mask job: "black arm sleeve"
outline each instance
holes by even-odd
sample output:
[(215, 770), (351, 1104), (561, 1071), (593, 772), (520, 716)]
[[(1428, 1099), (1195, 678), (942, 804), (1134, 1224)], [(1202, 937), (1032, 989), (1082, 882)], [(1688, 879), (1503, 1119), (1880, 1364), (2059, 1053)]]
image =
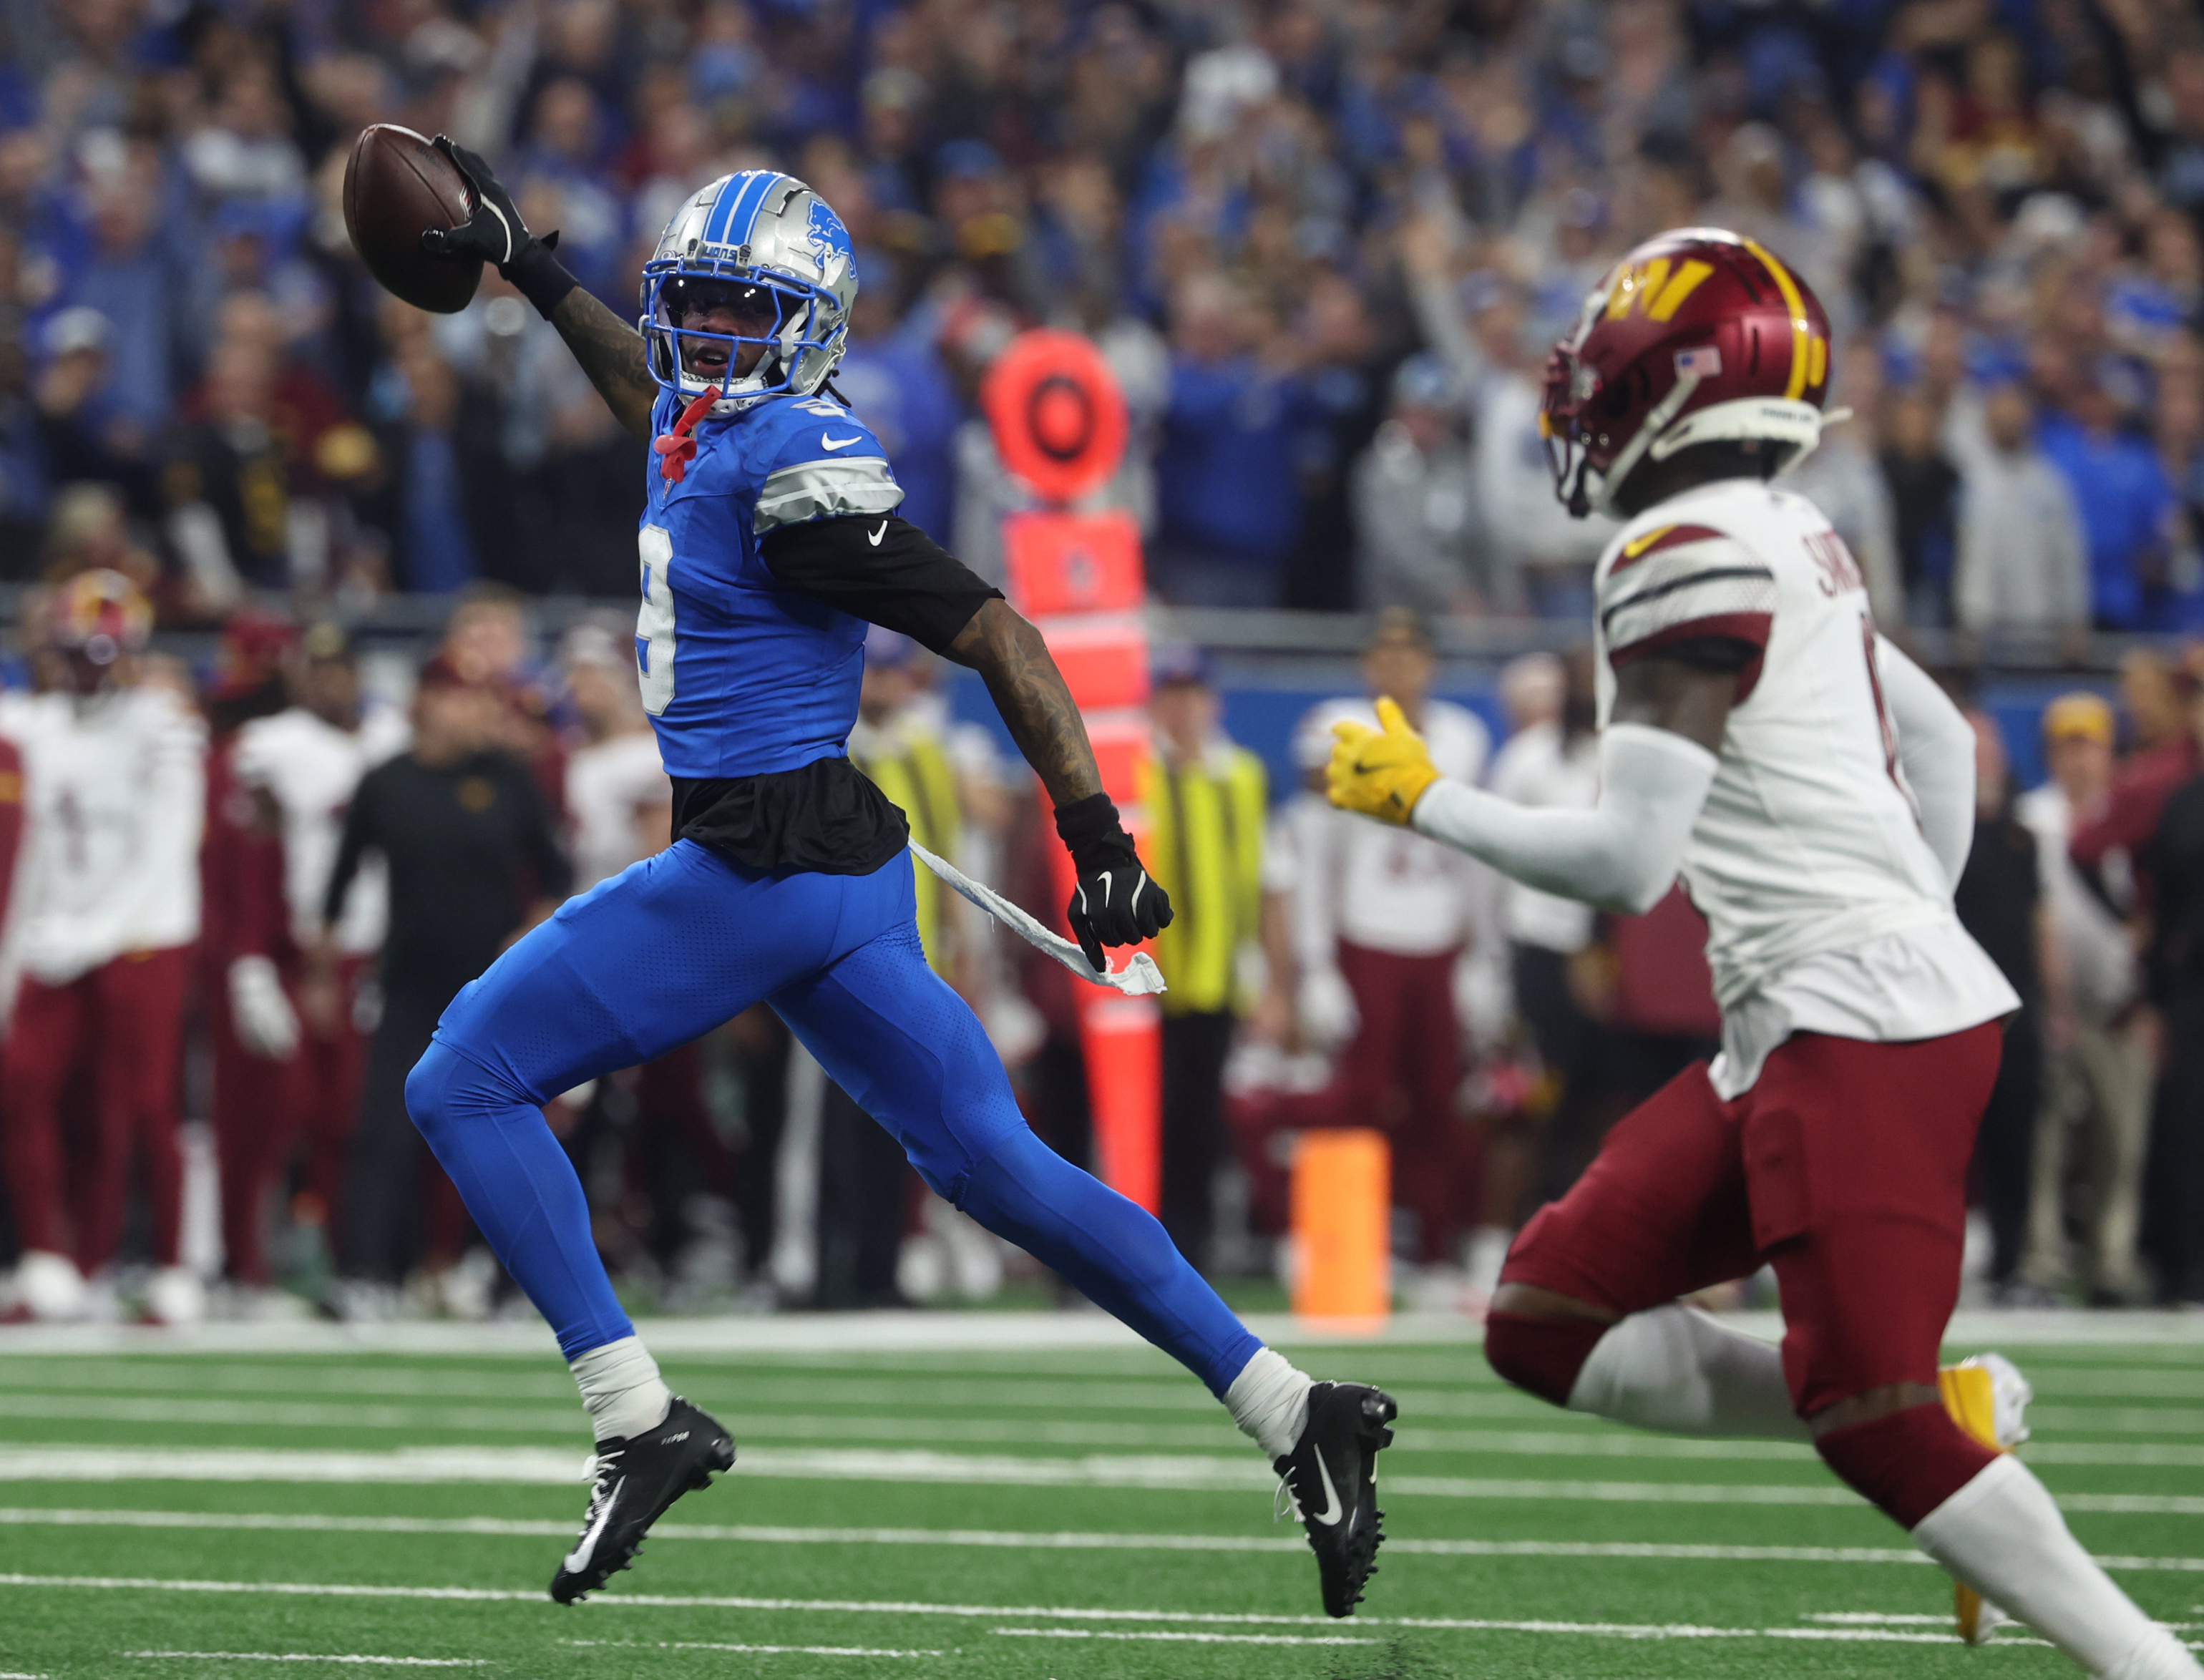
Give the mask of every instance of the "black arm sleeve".
[(1001, 595), (916, 527), (895, 514), (823, 518), (779, 528), (764, 537), (759, 550), (765, 565), (780, 583), (869, 622), (906, 635), (935, 653), (944, 652), (986, 602)]

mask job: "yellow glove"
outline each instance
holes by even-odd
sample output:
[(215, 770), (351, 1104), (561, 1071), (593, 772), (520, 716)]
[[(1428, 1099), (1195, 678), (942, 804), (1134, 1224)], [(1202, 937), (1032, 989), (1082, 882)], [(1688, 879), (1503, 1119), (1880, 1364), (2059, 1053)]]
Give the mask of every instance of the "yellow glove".
[(1334, 806), (1406, 826), (1419, 799), (1440, 774), (1432, 763), (1425, 740), (1409, 725), (1399, 705), (1388, 696), (1376, 701), (1382, 732), (1353, 721), (1342, 721), (1332, 726), (1336, 740), (1328, 769), (1329, 798)]

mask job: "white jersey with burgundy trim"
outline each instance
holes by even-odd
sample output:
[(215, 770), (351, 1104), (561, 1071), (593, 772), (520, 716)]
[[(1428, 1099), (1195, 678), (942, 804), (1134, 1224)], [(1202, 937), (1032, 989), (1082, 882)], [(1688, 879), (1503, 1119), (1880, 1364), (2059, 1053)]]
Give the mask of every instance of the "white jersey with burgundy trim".
[[(300, 706), (274, 715), (249, 721), (238, 732), (234, 762), (240, 783), (266, 791), (280, 811), (285, 867), (285, 897), (291, 913), (293, 938), (302, 947), (311, 944), (321, 931), (323, 899), (338, 852), (347, 809), (362, 776), (406, 748), (411, 730), (399, 713), (382, 706), (367, 707), (358, 727), (347, 731)], [(348, 955), (370, 955), (381, 949), (387, 926), (387, 871), (379, 855), (364, 860), (334, 935), (337, 949)]]
[[(1603, 554), (1595, 577), (1599, 715), (1603, 727), (1614, 707), (1617, 668), (1698, 638), (1721, 638), (1757, 651), (1740, 673), (1712, 788), (1694, 827), (1680, 874), (1709, 927), (1708, 955), (1727, 1025), (1757, 1021), (1751, 1044), (1726, 1042), (1733, 1078), (1749, 1085), (1762, 1056), (1792, 1030), (1814, 1029), (1875, 1039), (1928, 1037), (1992, 1019), (2014, 1005), (2010, 988), (1958, 922), (1943, 867), (1924, 837), (1884, 688), (1862, 571), (1828, 521), (1804, 497), (1754, 481), (1727, 480), (1678, 495), (1631, 520)], [(1835, 982), (1801, 967), (1828, 954), (1881, 952), (1866, 971)], [(1771, 997), (1786, 1006), (1770, 1018)]]

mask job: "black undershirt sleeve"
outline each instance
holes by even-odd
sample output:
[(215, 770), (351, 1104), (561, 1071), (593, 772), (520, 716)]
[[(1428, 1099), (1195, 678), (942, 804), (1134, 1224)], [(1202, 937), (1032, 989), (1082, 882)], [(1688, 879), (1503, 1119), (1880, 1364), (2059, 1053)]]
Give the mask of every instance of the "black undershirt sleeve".
[(895, 514), (821, 518), (776, 529), (761, 540), (759, 552), (767, 569), (780, 583), (874, 624), (909, 636), (933, 652), (943, 653), (986, 601), (1001, 595), (916, 527)]
[(1659, 647), (1657, 657), (1674, 660), (1694, 669), (1723, 674), (1733, 674), (1743, 671), (1763, 655), (1765, 649), (1748, 641), (1715, 634), (1685, 638)]

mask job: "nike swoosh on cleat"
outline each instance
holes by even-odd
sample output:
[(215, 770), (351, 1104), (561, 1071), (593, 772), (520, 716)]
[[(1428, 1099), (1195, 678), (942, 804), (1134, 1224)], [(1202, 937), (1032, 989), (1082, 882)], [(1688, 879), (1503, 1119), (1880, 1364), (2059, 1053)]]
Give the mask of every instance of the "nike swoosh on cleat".
[(1326, 1496), (1326, 1506), (1324, 1511), (1312, 1513), (1312, 1519), (1328, 1526), (1336, 1526), (1345, 1514), (1320, 1447), (1312, 1449), (1318, 1462), (1323, 1488)]
[(834, 440), (822, 433), (822, 447), (831, 452), (854, 446), (864, 441), (862, 435), (843, 440)]
[(616, 1507), (619, 1493), (625, 1484), (623, 1476), (607, 1496), (597, 1519), (580, 1537), (574, 1550), (567, 1556), (562, 1566), (568, 1574), (578, 1574), (588, 1567), (598, 1542)]

